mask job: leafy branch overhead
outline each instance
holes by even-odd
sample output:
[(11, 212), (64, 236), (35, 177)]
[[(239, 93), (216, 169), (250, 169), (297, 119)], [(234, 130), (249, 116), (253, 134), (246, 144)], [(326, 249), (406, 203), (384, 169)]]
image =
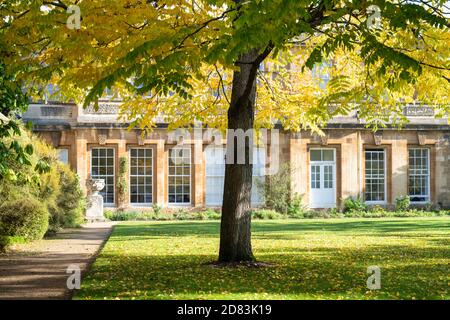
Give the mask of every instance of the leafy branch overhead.
[[(269, 126), (277, 119), (287, 128), (294, 130), (305, 128), (319, 129), (331, 116), (355, 109), (370, 123), (379, 124), (374, 119), (385, 121), (394, 113), (400, 122), (405, 120), (399, 112), (401, 104), (419, 102), (435, 106), (438, 114), (449, 111), (450, 73), (450, 54), (449, 8), (445, 1), (386, 1), (278, 0), (242, 1), (220, 0), (132, 1), (128, 0), (54, 1), (40, 1), (7, 1), (0, 6), (1, 15), (7, 18), (0, 23), (4, 31), (2, 53), (11, 69), (32, 88), (42, 89), (43, 83), (56, 83), (63, 97), (90, 105), (102, 97), (108, 88), (125, 99), (122, 109), (123, 115), (142, 127), (152, 127), (156, 116), (163, 114), (174, 127), (198, 120), (215, 127), (225, 128), (230, 98), (231, 74), (237, 67), (240, 55), (259, 47), (259, 58), (249, 62), (257, 67), (262, 60), (264, 67), (258, 71), (257, 126)], [(71, 30), (66, 27), (67, 13), (65, 8), (76, 3), (81, 9), (81, 30)], [(374, 5), (378, 9), (379, 19), (371, 9)]]

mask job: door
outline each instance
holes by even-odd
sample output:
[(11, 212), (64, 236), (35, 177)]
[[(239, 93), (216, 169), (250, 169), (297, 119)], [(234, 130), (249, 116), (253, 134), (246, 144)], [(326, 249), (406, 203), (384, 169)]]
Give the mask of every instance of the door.
[(310, 208), (330, 208), (336, 206), (336, 178), (335, 149), (310, 149)]

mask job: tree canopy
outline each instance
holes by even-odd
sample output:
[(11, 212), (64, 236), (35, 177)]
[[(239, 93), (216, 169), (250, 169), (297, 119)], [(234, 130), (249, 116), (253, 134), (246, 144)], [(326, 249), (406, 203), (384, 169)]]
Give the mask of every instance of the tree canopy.
[[(215, 127), (226, 127), (232, 74), (241, 55), (251, 49), (268, 52), (264, 70), (258, 70), (258, 88), (256, 125), (270, 126), (277, 119), (285, 128), (296, 130), (308, 128), (317, 129), (333, 116), (357, 109), (360, 116), (375, 126), (382, 125), (391, 117), (395, 123), (405, 121), (400, 110), (405, 103), (421, 102), (435, 106), (438, 115), (448, 111), (450, 86), (450, 39), (448, 9), (444, 1), (402, 1), (318, 0), (312, 1), (270, 0), (241, 1), (219, 0), (188, 0), (144, 1), (140, 0), (42, 1), (5, 1), (1, 6), (3, 37), (2, 55), (10, 68), (31, 87), (42, 93), (46, 83), (56, 83), (59, 89), (56, 93), (66, 99), (89, 104), (95, 102), (109, 87), (124, 99), (123, 114), (141, 127), (152, 127), (156, 115), (164, 114), (173, 127), (189, 124), (196, 119)], [(81, 9), (80, 29), (69, 29), (66, 24), (71, 15), (66, 11), (74, 3)], [(321, 72), (327, 79), (326, 83), (320, 82)]]

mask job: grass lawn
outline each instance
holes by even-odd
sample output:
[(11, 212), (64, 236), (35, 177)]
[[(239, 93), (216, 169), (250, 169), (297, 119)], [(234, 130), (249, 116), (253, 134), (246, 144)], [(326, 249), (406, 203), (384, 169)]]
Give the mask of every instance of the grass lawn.
[[(246, 267), (220, 268), (204, 264), (217, 259), (219, 240), (219, 222), (214, 221), (164, 222), (129, 222), (118, 225), (74, 298), (81, 299), (302, 299), (450, 299), (450, 217), (438, 218), (356, 219), (253, 221), (253, 248), (258, 261), (273, 263), (270, 267), (250, 268)], [(367, 290), (367, 266), (378, 265), (381, 269), (381, 290)]]

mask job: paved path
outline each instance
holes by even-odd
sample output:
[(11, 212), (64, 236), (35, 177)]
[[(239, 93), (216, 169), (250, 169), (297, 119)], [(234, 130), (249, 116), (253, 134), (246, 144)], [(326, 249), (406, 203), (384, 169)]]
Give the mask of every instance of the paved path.
[(82, 273), (88, 268), (111, 233), (113, 223), (107, 223), (94, 223), (86, 225), (79, 229), (67, 229), (60, 232), (54, 237), (24, 245), (17, 245), (12, 253), (0, 255), (0, 299), (70, 299), (72, 294), (67, 288), (66, 282), (69, 275), (65, 272), (70, 264), (79, 264)]

